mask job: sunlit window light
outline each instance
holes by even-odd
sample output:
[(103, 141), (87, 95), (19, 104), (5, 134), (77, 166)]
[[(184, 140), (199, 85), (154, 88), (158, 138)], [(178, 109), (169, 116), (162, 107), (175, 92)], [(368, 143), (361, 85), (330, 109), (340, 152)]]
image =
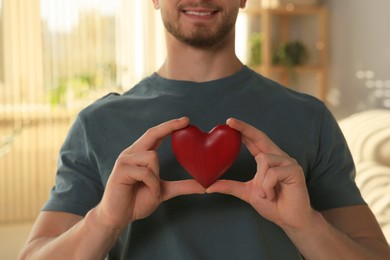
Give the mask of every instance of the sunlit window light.
[(237, 19), (236, 28), (236, 52), (239, 59), (245, 63), (247, 60), (248, 55), (247, 51), (247, 47), (248, 41), (247, 43), (248, 35), (248, 16), (244, 14), (240, 13)]
[[(93, 10), (98, 12), (104, 15), (115, 15), (121, 0), (113, 0), (109, 1), (101, 0), (69, 0), (65, 1), (61, 0), (40, 0), (40, 4), (41, 14), (42, 18), (47, 21), (49, 28), (54, 31), (69, 32), (79, 21), (79, 14), (80, 10)], [(61, 17), (57, 17), (59, 13), (62, 13)]]

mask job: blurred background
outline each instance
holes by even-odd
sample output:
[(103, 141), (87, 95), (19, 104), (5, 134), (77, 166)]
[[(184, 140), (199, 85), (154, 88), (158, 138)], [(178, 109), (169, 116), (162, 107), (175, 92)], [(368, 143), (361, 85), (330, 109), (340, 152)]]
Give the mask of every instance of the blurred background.
[[(113, 0), (0, 0), (0, 259), (15, 259), (20, 248), (26, 239), (32, 223), (46, 199), (54, 182), (57, 154), (75, 115), (84, 107), (109, 92), (124, 92), (157, 69), (165, 57), (164, 32), (159, 13), (154, 10), (151, 1)], [(248, 0), (247, 8), (240, 12), (236, 28), (237, 38), (236, 47), (239, 57), (249, 66), (263, 74), (292, 88), (315, 96), (325, 102), (340, 122), (344, 122), (354, 115), (367, 111), (377, 110), (386, 111), (390, 110), (390, 28), (390, 18), (387, 14), (390, 4), (388, 0), (367, 1), (363, 0), (302, 0), (298, 1), (268, 0)], [(390, 175), (389, 168), (382, 168), (382, 172)], [(387, 206), (390, 202), (388, 195), (383, 204)], [(390, 117), (381, 117), (380, 122), (387, 121)]]

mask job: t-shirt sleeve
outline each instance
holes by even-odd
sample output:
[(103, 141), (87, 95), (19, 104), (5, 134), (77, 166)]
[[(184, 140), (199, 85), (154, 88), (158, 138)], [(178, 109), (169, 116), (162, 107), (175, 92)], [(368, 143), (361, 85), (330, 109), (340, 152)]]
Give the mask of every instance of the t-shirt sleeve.
[(103, 186), (92, 154), (89, 150), (88, 139), (84, 130), (82, 121), (77, 117), (61, 149), (59, 154), (55, 185), (51, 190), (49, 199), (42, 209), (44, 211), (58, 211), (71, 213), (83, 216), (92, 208), (96, 206), (100, 202), (103, 192)]
[(322, 124), (320, 128), (317, 157), (308, 174), (307, 179), (308, 188), (312, 205), (317, 210), (325, 210), (329, 209), (355, 205), (365, 204), (365, 203), (355, 182), (355, 166), (350, 152), (345, 139), (336, 121), (330, 111), (325, 108), (323, 112)]

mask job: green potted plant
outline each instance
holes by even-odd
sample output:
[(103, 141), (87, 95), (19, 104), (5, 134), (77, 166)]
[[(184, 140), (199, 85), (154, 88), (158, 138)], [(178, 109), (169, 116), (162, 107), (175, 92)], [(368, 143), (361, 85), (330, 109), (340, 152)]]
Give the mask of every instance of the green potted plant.
[(298, 41), (290, 41), (292, 42), (281, 43), (283, 44), (279, 45), (275, 52), (273, 56), (273, 64), (276, 65), (281, 65), (290, 68), (295, 67), (293, 66), (303, 65), (307, 62), (308, 58), (308, 54), (307, 50), (305, 46), (302, 42)]
[(262, 37), (260, 33), (254, 33), (250, 35), (249, 40), (249, 52), (248, 65), (251, 66), (257, 66), (261, 65), (262, 61), (261, 59), (262, 53), (261, 54), (262, 46)]

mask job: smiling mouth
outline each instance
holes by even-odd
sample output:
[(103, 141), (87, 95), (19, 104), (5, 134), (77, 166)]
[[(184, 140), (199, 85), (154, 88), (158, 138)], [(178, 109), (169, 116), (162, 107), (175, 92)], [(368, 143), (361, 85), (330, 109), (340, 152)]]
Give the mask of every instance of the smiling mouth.
[(182, 7), (181, 12), (187, 15), (202, 17), (210, 16), (214, 15), (220, 11), (216, 8), (202, 8), (196, 7), (190, 8), (186, 7), (188, 8), (183, 8)]
[(216, 11), (212, 11), (214, 12), (210, 11), (206, 12), (202, 11), (192, 11), (190, 10), (186, 11), (187, 10), (183, 11), (185, 14), (197, 16), (210, 16), (214, 14), (215, 12), (216, 14)]

